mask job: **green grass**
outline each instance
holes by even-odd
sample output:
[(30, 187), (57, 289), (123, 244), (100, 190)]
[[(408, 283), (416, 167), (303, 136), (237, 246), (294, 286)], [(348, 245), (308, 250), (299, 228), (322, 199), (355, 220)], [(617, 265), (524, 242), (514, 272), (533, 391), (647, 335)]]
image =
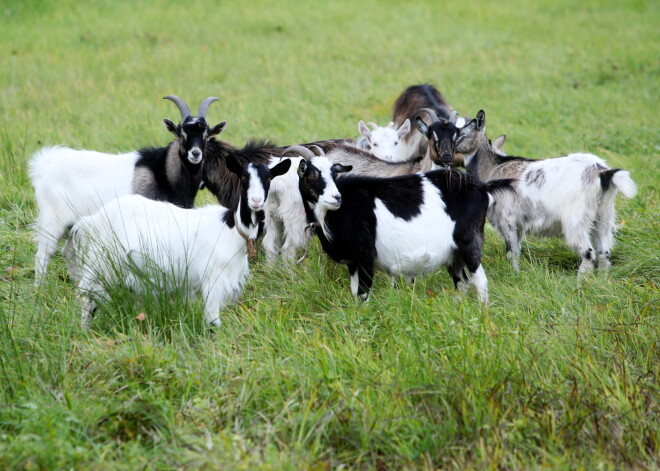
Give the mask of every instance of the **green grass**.
[[(418, 2), (408, 8), (397, 2), (171, 2), (24, 1), (0, 3), (0, 327), (0, 469), (404, 469), (463, 468), (654, 469), (660, 468), (660, 353), (659, 132), (657, 127), (660, 21), (657, 1), (605, 1)], [(114, 153), (169, 142), (161, 118), (177, 118), (176, 108), (162, 97), (173, 92), (194, 105), (211, 94), (222, 99), (209, 110), (209, 121), (229, 121), (222, 138), (237, 145), (252, 137), (267, 137), (284, 144), (357, 134), (358, 119), (387, 123), (392, 102), (407, 85), (434, 82), (456, 109), (467, 116), (486, 109), (489, 135), (508, 134), (507, 153), (541, 158), (578, 150), (600, 154), (611, 166), (629, 169), (641, 189), (635, 199), (617, 198), (619, 230), (610, 273), (576, 280), (577, 259), (560, 240), (528, 240), (519, 274), (509, 268), (500, 238), (488, 227), (484, 258), (492, 303), (484, 309), (473, 291), (459, 301), (444, 271), (395, 287), (379, 273), (368, 306), (352, 300), (346, 269), (327, 260), (315, 241), (304, 264), (271, 268), (259, 257), (240, 302), (222, 313), (223, 326), (211, 336), (204, 325), (200, 306), (179, 296), (149, 299), (118, 291), (87, 332), (80, 327), (80, 307), (60, 256), (55, 257), (44, 286), (33, 288), (33, 245), (29, 228), (37, 212), (26, 165), (35, 149), (56, 143)], [(213, 201), (205, 191), (198, 203)]]

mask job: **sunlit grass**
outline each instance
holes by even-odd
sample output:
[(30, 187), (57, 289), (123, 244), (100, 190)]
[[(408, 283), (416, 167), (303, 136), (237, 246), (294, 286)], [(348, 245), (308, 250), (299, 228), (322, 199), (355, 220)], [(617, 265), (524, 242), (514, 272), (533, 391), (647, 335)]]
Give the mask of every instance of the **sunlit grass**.
[[(658, 4), (645, 1), (458, 3), (336, 2), (155, 2), (146, 7), (132, 2), (32, 1), (6, 3), (0, 10), (4, 34), (0, 46), (0, 466), (9, 469), (336, 469), (530, 468), (657, 469), (660, 445), (659, 254), (657, 84)], [(55, 256), (43, 286), (33, 288), (34, 245), (29, 227), (37, 212), (25, 165), (31, 153), (45, 145), (61, 144), (110, 152), (167, 144), (169, 137), (160, 120), (179, 113), (163, 96), (174, 92), (195, 107), (207, 95), (222, 99), (209, 110), (209, 121), (229, 121), (221, 138), (239, 146), (250, 137), (270, 137), (280, 144), (356, 135), (358, 119), (387, 123), (392, 102), (407, 85), (433, 82), (463, 115), (487, 111), (489, 136), (507, 133), (507, 153), (538, 158), (574, 151), (595, 152), (614, 166), (628, 169), (641, 189), (636, 199), (617, 198), (619, 230), (610, 272), (576, 279), (577, 259), (560, 240), (530, 240), (525, 244), (519, 274), (510, 269), (501, 239), (487, 227), (484, 258), (492, 304), (482, 307), (473, 290), (460, 300), (444, 270), (392, 288), (389, 276), (377, 274), (369, 304), (353, 301), (346, 268), (328, 261), (315, 240), (300, 266), (269, 265), (259, 254), (240, 302), (222, 312), (222, 326), (211, 333), (202, 322), (201, 303), (177, 292), (161, 297), (140, 296), (119, 285), (99, 310), (90, 330), (80, 327), (81, 308), (61, 257)], [(198, 202), (213, 202), (206, 191)]]

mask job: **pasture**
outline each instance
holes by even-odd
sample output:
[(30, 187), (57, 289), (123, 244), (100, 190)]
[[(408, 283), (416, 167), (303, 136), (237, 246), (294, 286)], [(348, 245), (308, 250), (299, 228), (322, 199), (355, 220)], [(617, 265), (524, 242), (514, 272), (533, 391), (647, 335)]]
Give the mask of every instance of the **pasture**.
[[(660, 196), (658, 100), (660, 3), (643, 0), (464, 2), (313, 2), (300, 0), (237, 2), (4, 0), (0, 8), (0, 469), (657, 469), (660, 465)], [(507, 133), (506, 153), (537, 158), (589, 151), (630, 172), (640, 191), (634, 199), (616, 198), (618, 230), (610, 271), (576, 278), (577, 258), (559, 239), (527, 239), (518, 273), (509, 268), (501, 238), (487, 224), (483, 264), (489, 279), (490, 305), (482, 307), (473, 289), (461, 300), (445, 270), (394, 287), (383, 273), (377, 273), (368, 305), (353, 300), (346, 268), (329, 261), (315, 240), (302, 264), (291, 266), (266, 264), (262, 252), (251, 265), (252, 275), (239, 302), (221, 313), (222, 325), (211, 335), (203, 321), (200, 303), (183, 296), (140, 297), (119, 288), (99, 311), (90, 331), (80, 326), (80, 307), (61, 255), (54, 258), (43, 286), (34, 288), (32, 224), (37, 213), (26, 165), (34, 150), (54, 144), (117, 153), (170, 142), (161, 118), (179, 119), (175, 105), (161, 97), (175, 93), (195, 107), (207, 95), (221, 98), (208, 111), (209, 123), (229, 122), (220, 139), (238, 146), (257, 136), (285, 145), (321, 139), (357, 136), (358, 120), (388, 123), (393, 102), (408, 84), (434, 83), (462, 116), (487, 111), (489, 137)], [(215, 202), (207, 191), (201, 191), (197, 205)]]

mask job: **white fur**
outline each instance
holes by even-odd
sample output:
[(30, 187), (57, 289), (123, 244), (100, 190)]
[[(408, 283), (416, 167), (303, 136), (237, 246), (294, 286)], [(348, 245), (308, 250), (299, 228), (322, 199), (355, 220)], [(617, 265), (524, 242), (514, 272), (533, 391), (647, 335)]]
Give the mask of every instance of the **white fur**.
[(37, 284), (45, 275), (50, 259), (57, 249), (58, 241), (78, 218), (92, 214), (108, 202), (118, 197), (132, 193), (132, 182), (135, 164), (138, 157), (137, 152), (114, 155), (84, 150), (76, 150), (64, 147), (49, 147), (36, 152), (29, 164), (29, 171), (39, 211), (34, 227), (37, 250), (35, 257), (35, 280)]
[[(597, 254), (604, 268), (609, 267), (609, 254), (614, 244), (614, 197), (618, 189), (629, 198), (636, 194), (636, 186), (627, 171), (619, 171), (613, 177), (611, 186), (606, 192), (602, 191), (599, 174), (608, 168), (604, 160), (592, 154), (576, 153), (563, 157), (548, 159), (530, 163), (519, 176), (519, 181), (515, 184), (517, 195), (505, 194), (498, 198), (497, 204), (489, 210), (489, 219), (511, 245), (512, 252), (510, 256), (514, 268), (518, 269), (518, 258), (520, 254), (520, 243), (525, 234), (560, 237), (581, 257), (580, 272), (594, 268)], [(543, 183), (528, 181), (528, 177), (539, 171), (544, 173)]]
[[(83, 302), (83, 324), (91, 320), (92, 299), (106, 296), (104, 285), (116, 281), (117, 276), (124, 278), (129, 286), (139, 291), (143, 286), (135, 276), (131, 266), (147, 273), (158, 284), (164, 281), (167, 289), (173, 289), (185, 280), (189, 289), (203, 296), (205, 321), (213, 325), (220, 325), (219, 313), (227, 304), (236, 300), (241, 293), (249, 271), (246, 242), (235, 227), (230, 229), (221, 219), (227, 209), (221, 206), (212, 205), (197, 209), (183, 209), (169, 203), (154, 201), (138, 195), (129, 195), (110, 202), (94, 215), (82, 218), (72, 229), (72, 236), (78, 262), (79, 289)], [(249, 236), (256, 237), (256, 227), (251, 226)]]
[(410, 131), (411, 127), (410, 120), (406, 120), (398, 129), (394, 122), (390, 122), (387, 126), (383, 127), (370, 123), (375, 129), (369, 130), (362, 120), (358, 124), (358, 128), (363, 137), (366, 141), (367, 146), (372, 154), (381, 159), (388, 161), (396, 162), (409, 160), (409, 155), (406, 148), (403, 144), (402, 140)]
[(440, 195), (439, 190), (427, 180), (423, 182), (424, 201), (419, 215), (408, 221), (402, 219), (393, 215), (379, 199), (375, 199), (375, 213), (377, 220), (376, 239), (375, 243), (377, 252), (376, 266), (394, 275), (413, 276), (419, 274), (432, 272), (451, 261), (453, 252), (456, 247), (452, 236), (455, 224), (445, 211), (446, 206)]
[[(305, 231), (306, 217), (301, 195), (298, 189), (299, 178), (297, 174), (298, 167), (303, 158), (291, 158), (291, 167), (287, 173), (271, 182), (268, 198), (264, 207), (265, 215), (265, 235), (262, 241), (262, 245), (269, 260), (273, 260), (279, 253), (288, 262), (294, 261), (297, 249), (307, 247), (310, 235), (309, 231)], [(269, 165), (271, 168), (278, 163), (281, 159), (273, 157)]]
[[(287, 173), (271, 182), (268, 198), (264, 207), (266, 233), (263, 239), (262, 243), (268, 259), (273, 260), (280, 253), (286, 261), (291, 262), (295, 260), (296, 250), (306, 248), (312, 232), (306, 229), (308, 225), (301, 195), (298, 188), (299, 180), (297, 170), (303, 158), (291, 158), (292, 163), (291, 167)], [(321, 171), (321, 176), (326, 182), (325, 192), (319, 198), (314, 210), (317, 215), (324, 216), (326, 211), (338, 208), (337, 199), (339, 193), (330, 172), (333, 163), (324, 157), (313, 157), (309, 162)], [(281, 160), (273, 156), (269, 165), (271, 168)]]

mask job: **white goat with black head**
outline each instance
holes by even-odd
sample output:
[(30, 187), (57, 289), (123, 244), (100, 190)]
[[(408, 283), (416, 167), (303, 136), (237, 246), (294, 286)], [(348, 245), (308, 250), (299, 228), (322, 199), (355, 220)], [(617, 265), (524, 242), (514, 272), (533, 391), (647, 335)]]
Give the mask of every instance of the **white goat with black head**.
[[(485, 217), (494, 192), (510, 189), (510, 180), (497, 180), (484, 184), (459, 171), (444, 169), (418, 174), (389, 178), (380, 178), (348, 174), (340, 178), (334, 176), (351, 168), (318, 157), (301, 162), (298, 169), (299, 189), (303, 199), (308, 222), (314, 227), (324, 250), (333, 260), (347, 265), (350, 274), (352, 294), (363, 300), (368, 300), (375, 268), (379, 268), (391, 274), (411, 278), (419, 274), (432, 272), (441, 266), (446, 266), (457, 287), (462, 290), (467, 288), (466, 266), (481, 301), (488, 301), (487, 279), (481, 263), (481, 255)], [(341, 198), (337, 200), (340, 204), (327, 205), (319, 196), (324, 188), (331, 184), (318, 166), (322, 163), (327, 168), (332, 165), (332, 175)]]
[(181, 121), (178, 126), (168, 119), (162, 120), (166, 127), (176, 138), (166, 147), (148, 148), (117, 155), (85, 150), (76, 150), (64, 147), (47, 147), (36, 152), (29, 163), (29, 171), (39, 211), (34, 227), (37, 250), (35, 257), (35, 282), (39, 283), (45, 274), (51, 257), (57, 249), (58, 242), (78, 218), (92, 214), (106, 203), (120, 196), (136, 193), (155, 200), (167, 201), (185, 208), (191, 208), (202, 180), (201, 166), (207, 142), (224, 129), (226, 121), (209, 128), (205, 118), (208, 106), (218, 98), (210, 97), (201, 102), (197, 116), (191, 116), (188, 105), (180, 98), (170, 94), (164, 98), (175, 102), (181, 113)]
[(485, 114), (482, 109), (476, 117), (462, 129), (456, 143), (456, 150), (465, 155), (465, 165), (468, 172), (480, 180), (487, 181), (497, 178), (515, 178), (515, 193), (504, 194), (489, 211), (488, 216), (490, 222), (504, 238), (507, 254), (514, 268), (518, 270), (522, 239), (526, 234), (561, 237), (580, 258), (579, 273), (593, 269), (597, 260), (599, 269), (607, 269), (610, 265), (610, 253), (614, 244), (615, 216), (614, 200), (618, 190), (630, 199), (636, 194), (637, 188), (628, 171), (609, 168), (603, 159), (591, 154), (575, 153), (566, 156), (542, 160), (535, 160), (518, 157), (505, 157), (497, 154), (490, 145), (485, 133)]
[(95, 299), (108, 297), (105, 287), (122, 279), (131, 288), (139, 292), (146, 286), (141, 276), (147, 276), (152, 285), (170, 290), (186, 284), (185, 289), (199, 293), (204, 301), (204, 318), (212, 326), (220, 325), (219, 311), (239, 297), (248, 273), (248, 246), (257, 236), (264, 217), (263, 206), (267, 200), (271, 179), (286, 173), (292, 163), (287, 158), (272, 168), (262, 164), (252, 164), (242, 167), (232, 156), (226, 160), (228, 168), (238, 176), (244, 185), (238, 202), (231, 210), (215, 204), (197, 209), (184, 209), (168, 203), (151, 200), (138, 195), (128, 195), (110, 202), (93, 215), (82, 218), (73, 227), (71, 244), (76, 254), (76, 272), (74, 277), (79, 279), (79, 290), (83, 303), (83, 323), (88, 325), (95, 309)]

